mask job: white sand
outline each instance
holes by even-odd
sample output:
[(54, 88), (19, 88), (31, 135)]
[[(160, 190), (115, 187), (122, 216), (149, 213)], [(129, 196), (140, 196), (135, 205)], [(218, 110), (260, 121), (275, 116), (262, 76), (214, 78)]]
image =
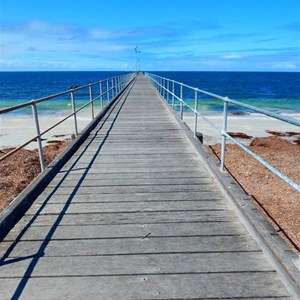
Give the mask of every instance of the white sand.
[[(0, 149), (8, 147), (16, 147), (24, 143), (30, 139), (36, 136), (35, 122), (32, 116), (6, 115), (8, 116), (0, 116)], [(75, 132), (74, 118), (73, 116), (44, 135), (43, 136), (43, 146), (50, 141), (57, 140), (57, 141), (66, 139), (71, 137)], [(39, 116), (40, 129), (41, 133), (68, 115), (56, 114), (44, 115)], [(92, 119), (90, 111), (83, 111), (78, 113), (77, 121), (79, 133), (85, 128)], [(32, 142), (25, 148), (31, 149), (37, 148), (37, 142)]]
[[(265, 130), (283, 132), (300, 132), (300, 128), (298, 127), (276, 119), (262, 115), (246, 115), (238, 116), (232, 115), (228, 117), (227, 128), (227, 132), (239, 132), (244, 133), (250, 136), (257, 137), (265, 137), (270, 135)], [(210, 144), (219, 143), (221, 139), (220, 133), (214, 128), (200, 117), (198, 117), (197, 128), (197, 132), (201, 132), (204, 137), (204, 144)], [(211, 115), (213, 116), (208, 116), (209, 120), (216, 124), (219, 128), (223, 128), (223, 119), (222, 115)], [(188, 114), (184, 114), (183, 121), (194, 131), (194, 115)], [(296, 119), (300, 120), (300, 114), (289, 114), (288, 117), (292, 117)]]
[[(283, 132), (289, 131), (296, 132), (300, 132), (300, 128), (272, 118), (260, 115), (245, 115), (241, 116), (229, 116), (228, 121), (228, 132), (241, 132), (256, 137), (268, 136), (266, 130), (278, 131)], [(36, 135), (34, 121), (32, 117), (28, 116), (18, 116), (8, 115), (6, 116), (0, 116), (0, 148), (11, 147), (15, 147), (20, 145)], [(43, 136), (44, 140), (43, 145), (52, 140), (63, 140), (70, 137), (75, 132), (74, 127), (74, 119), (70, 118), (69, 120), (55, 128)], [(207, 144), (217, 143), (221, 141), (220, 134), (215, 129), (198, 117), (198, 126), (197, 131), (203, 133), (204, 137), (204, 143)], [(63, 118), (63, 116), (58, 114), (53, 114), (51, 115), (41, 116), (39, 117), (41, 129), (42, 131), (51, 126)], [(87, 124), (91, 121), (91, 114), (90, 110), (86, 110), (79, 113), (78, 120), (78, 126), (79, 132), (84, 129)], [(194, 129), (194, 118), (192, 114), (185, 113), (183, 120), (190, 128)], [(210, 120), (214, 122), (220, 127), (222, 127), (222, 115), (214, 115), (209, 117)], [(36, 142), (33, 142), (26, 147), (28, 149), (32, 149), (37, 147)], [(290, 116), (299, 120), (300, 118), (300, 114), (295, 114)], [(57, 138), (55, 135), (64, 135)]]

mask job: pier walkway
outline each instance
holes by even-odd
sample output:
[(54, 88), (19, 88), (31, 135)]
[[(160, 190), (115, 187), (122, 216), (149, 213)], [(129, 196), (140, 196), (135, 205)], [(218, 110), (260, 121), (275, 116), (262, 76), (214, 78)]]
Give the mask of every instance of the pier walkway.
[(41, 194), (24, 216), (0, 245), (2, 264), (0, 271), (0, 296), (1, 300), (12, 299), (118, 299), (289, 299), (290, 295), (259, 247), (243, 226), (180, 127), (177, 121), (167, 108), (145, 77), (141, 74), (112, 106), (106, 115), (89, 137)]

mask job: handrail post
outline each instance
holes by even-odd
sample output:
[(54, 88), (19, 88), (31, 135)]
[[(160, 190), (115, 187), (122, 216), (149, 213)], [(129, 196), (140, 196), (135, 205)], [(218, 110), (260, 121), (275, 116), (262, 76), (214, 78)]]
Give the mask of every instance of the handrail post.
[(102, 85), (102, 81), (99, 82), (99, 86), (100, 96), (99, 94), (100, 98), (100, 110), (104, 109), (103, 108), (103, 96)]
[(184, 84), (180, 83), (180, 119), (183, 120), (183, 85)]
[(157, 88), (159, 94), (160, 92), (160, 78), (158, 77), (156, 78), (157, 82)]
[(114, 78), (111, 78), (111, 83), (112, 95), (112, 99), (114, 99)]
[(197, 115), (198, 107), (198, 92), (199, 91), (195, 90), (195, 100), (194, 107), (195, 111), (194, 122), (194, 137), (196, 137), (197, 133), (198, 113)]
[(75, 97), (74, 90), (71, 90), (71, 98), (72, 110), (74, 118), (74, 124), (75, 132), (75, 136), (78, 136), (78, 130), (77, 119), (76, 112)]
[(93, 85), (89, 84), (89, 88), (90, 102), (91, 107), (92, 119), (94, 119), (94, 110), (93, 99), (92, 86)]
[(162, 87), (162, 79), (160, 76), (159, 80), (160, 84), (160, 93), (162, 96), (162, 90), (163, 92)]
[(122, 90), (122, 85), (123, 81), (122, 76), (119, 76), (119, 94)]
[(41, 138), (39, 122), (38, 118), (38, 114), (35, 101), (34, 100), (30, 103), (32, 103), (32, 110), (34, 118), (36, 130), (37, 136), (38, 151), (39, 155), (39, 159), (41, 171), (42, 173), (45, 169), (45, 162), (43, 153), (42, 142)]
[(175, 94), (174, 95), (175, 91), (175, 82), (173, 79), (172, 86), (172, 95), (173, 93), (172, 98), (172, 108), (174, 111)]
[(119, 94), (119, 90), (120, 86), (119, 85), (120, 80), (118, 79), (120, 79), (119, 75), (116, 79), (116, 88), (117, 94)]
[(109, 80), (107, 80), (106, 83), (107, 87), (106, 92), (107, 96), (106, 94), (107, 98), (107, 101), (109, 104), (110, 100), (110, 95), (109, 84)]
[(169, 82), (170, 82), (168, 78), (167, 80), (167, 103), (169, 103)]
[(226, 138), (225, 133), (227, 133), (227, 126), (228, 108), (228, 97), (225, 97), (224, 100), (223, 117), (223, 124), (222, 139), (221, 156), (220, 168), (222, 172), (224, 171), (225, 161), (226, 142)]

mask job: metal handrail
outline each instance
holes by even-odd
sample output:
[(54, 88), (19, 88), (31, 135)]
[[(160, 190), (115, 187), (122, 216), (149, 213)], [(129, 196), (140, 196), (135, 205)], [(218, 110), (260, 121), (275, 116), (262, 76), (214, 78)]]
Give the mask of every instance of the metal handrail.
[[(74, 126), (75, 136), (78, 136), (77, 117), (77, 113), (79, 112), (88, 106), (91, 106), (91, 116), (92, 114), (91, 122), (95, 118), (94, 111), (94, 103), (96, 100), (100, 100), (100, 113), (106, 105), (115, 99), (133, 79), (136, 76), (135, 73), (128, 73), (102, 80), (92, 83), (77, 87), (72, 87), (68, 90), (41, 98), (26, 102), (21, 104), (6, 108), (0, 110), (0, 116), (7, 113), (31, 106), (35, 124), (36, 135), (19, 146), (13, 149), (4, 155), (0, 157), (0, 162), (9, 157), (32, 142), (37, 141), (38, 145), (38, 149), (41, 172), (45, 170), (45, 163), (42, 144), (42, 136), (48, 132), (61, 124), (70, 118), (74, 116)], [(70, 94), (72, 108), (72, 112), (59, 121), (55, 123), (41, 132), (40, 130), (39, 115), (38, 113), (37, 104), (43, 102)], [(88, 102), (76, 109), (76, 105), (75, 92), (88, 88)], [(99, 85), (99, 94), (94, 98), (92, 88), (97, 85)], [(103, 106), (103, 101), (106, 100), (105, 106)]]
[[(228, 134), (227, 130), (228, 108), (228, 104), (233, 104), (262, 114), (296, 126), (300, 127), (300, 120), (291, 117), (283, 116), (265, 109), (264, 109), (247, 104), (200, 89), (188, 85), (177, 81), (146, 72), (145, 74), (150, 81), (165, 100), (169, 102), (170, 95), (172, 99), (171, 105), (174, 110), (175, 104), (175, 99), (180, 102), (180, 118), (183, 119), (183, 105), (194, 113), (194, 127), (193, 131), (195, 137), (197, 132), (197, 118), (200, 117), (220, 133), (222, 140), (220, 166), (221, 171), (224, 171), (225, 163), (226, 138), (230, 140), (237, 145), (279, 177), (299, 192), (300, 192), (300, 186), (266, 161), (237, 140)], [(198, 108), (199, 101), (198, 96), (200, 94), (204, 94), (219, 100), (223, 101), (223, 124), (222, 128), (210, 120), (199, 111)], [(193, 90), (195, 95), (194, 108), (183, 99), (183, 87)], [(180, 95), (176, 95), (175, 90), (175, 83), (179, 86)]]

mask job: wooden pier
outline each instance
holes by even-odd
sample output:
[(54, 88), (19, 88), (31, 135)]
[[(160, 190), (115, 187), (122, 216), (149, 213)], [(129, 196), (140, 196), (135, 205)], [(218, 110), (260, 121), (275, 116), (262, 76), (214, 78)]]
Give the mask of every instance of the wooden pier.
[(0, 271), (0, 299), (87, 299), (117, 299), (291, 299), (291, 296), (281, 281), (273, 266), (269, 263), (262, 251), (246, 230), (230, 205), (175, 119), (145, 77), (141, 73), (116, 102), (78, 150), (41, 194), (24, 216), (0, 245), (2, 264)]

